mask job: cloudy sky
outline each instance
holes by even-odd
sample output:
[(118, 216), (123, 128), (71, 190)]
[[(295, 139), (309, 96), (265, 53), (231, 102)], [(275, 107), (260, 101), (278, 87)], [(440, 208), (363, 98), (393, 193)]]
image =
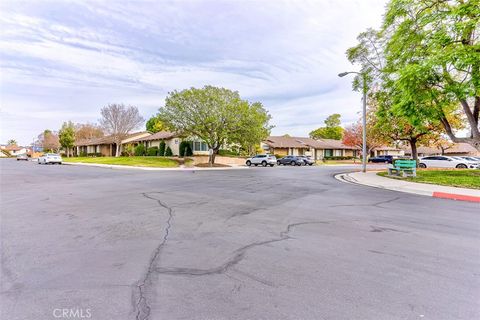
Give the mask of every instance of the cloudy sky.
[(47, 1), (1, 0), (0, 5), (1, 119), (0, 144), (12, 138), (26, 145), (45, 128), (58, 130), (63, 121), (97, 122), (101, 107), (110, 103), (124, 103), (138, 106), (145, 119), (156, 113), (169, 91), (209, 84), (239, 91), (242, 97), (252, 101), (261, 101), (273, 116), (274, 134), (307, 135), (309, 131), (321, 125), (326, 116), (332, 113), (341, 113), (344, 124), (356, 121), (361, 104), (359, 94), (351, 91), (350, 79), (336, 77), (339, 72), (355, 69), (345, 58), (345, 50), (356, 43), (357, 34), (369, 27), (379, 27), (386, 0), (351, 0), (281, 1), (277, 0), (147, 1)]

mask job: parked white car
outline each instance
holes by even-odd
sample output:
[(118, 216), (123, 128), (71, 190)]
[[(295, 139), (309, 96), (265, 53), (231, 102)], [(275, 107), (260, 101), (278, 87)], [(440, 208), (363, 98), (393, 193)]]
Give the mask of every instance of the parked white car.
[(261, 155), (257, 155), (253, 157), (247, 159), (246, 164), (248, 166), (254, 165), (257, 166), (260, 164), (265, 167), (269, 165), (272, 167), (276, 164), (277, 160), (275, 156), (273, 155), (263, 154)]
[(62, 160), (63, 161), (60, 155), (51, 153), (47, 153), (42, 156), (38, 158), (38, 164), (62, 164)]
[(429, 156), (419, 159), (419, 168), (455, 168), (468, 169), (466, 168), (474, 169), (479, 168), (479, 163), (475, 162), (465, 159), (459, 157), (441, 156)]

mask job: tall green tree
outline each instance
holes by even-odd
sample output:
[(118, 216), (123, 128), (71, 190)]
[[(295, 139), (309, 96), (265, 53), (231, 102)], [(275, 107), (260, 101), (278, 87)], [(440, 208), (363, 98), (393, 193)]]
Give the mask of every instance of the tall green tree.
[(68, 158), (69, 156), (70, 158), (70, 152), (73, 147), (74, 147), (75, 143), (75, 126), (72, 121), (67, 121), (69, 122), (64, 122), (60, 130), (59, 129), (58, 137), (60, 145), (65, 149)]
[[(358, 35), (358, 45), (347, 50), (347, 57), (353, 63), (360, 65), (362, 75), (364, 75), (369, 87), (368, 100), (369, 109), (375, 113), (375, 127), (382, 130), (377, 130), (377, 134), (382, 135), (386, 140), (395, 143), (399, 141), (409, 142), (413, 159), (417, 159), (417, 144), (440, 135), (443, 130), (441, 122), (435, 114), (424, 112), (426, 102), (421, 97), (422, 86), (411, 85), (412, 93), (407, 93), (398, 86), (398, 79), (395, 73), (395, 65), (386, 58), (389, 33), (370, 29)], [(354, 89), (360, 89), (360, 76), (354, 79)], [(445, 108), (445, 115), (450, 118), (454, 113), (451, 108)]]
[(211, 86), (206, 86), (200, 89), (193, 88), (172, 92), (167, 96), (165, 106), (159, 109), (160, 119), (175, 131), (187, 136), (195, 136), (203, 140), (212, 151), (209, 160), (210, 165), (214, 163), (215, 157), (222, 145), (238, 145), (246, 149), (257, 144), (268, 136), (272, 127), (269, 124), (270, 116), (260, 102), (251, 103), (241, 98), (238, 92)]
[[(384, 24), (384, 34), (388, 36), (386, 40), (386, 54), (387, 68), (395, 84), (395, 89), (402, 94), (402, 113), (408, 117), (414, 117), (419, 114), (438, 119), (442, 124), (448, 136), (455, 142), (467, 142), (480, 151), (480, 130), (479, 126), (480, 98), (480, 2), (476, 0), (467, 1), (463, 0), (442, 1), (424, 0), (391, 0), (387, 7)], [(449, 119), (448, 111), (452, 102), (456, 104), (470, 130), (469, 137), (459, 137)], [(416, 103), (416, 108), (410, 108), (413, 99)]]
[(156, 133), (162, 131), (168, 131), (169, 129), (163, 121), (161, 120), (159, 115), (157, 114), (148, 119), (146, 123), (146, 130), (152, 133)]
[(339, 114), (332, 114), (324, 120), (325, 127), (321, 127), (317, 129), (310, 132), (309, 135), (312, 139), (323, 139), (321, 138), (328, 139), (341, 140), (343, 135), (343, 129), (341, 126), (341, 119), (340, 121), (341, 115)]

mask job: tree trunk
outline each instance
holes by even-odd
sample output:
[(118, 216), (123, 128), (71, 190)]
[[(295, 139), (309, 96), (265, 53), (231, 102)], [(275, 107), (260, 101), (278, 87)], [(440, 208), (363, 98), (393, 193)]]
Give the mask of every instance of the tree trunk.
[(213, 153), (209, 154), (209, 162), (210, 166), (213, 166), (215, 162), (215, 158), (218, 152), (219, 148), (212, 148), (212, 152)]
[(120, 143), (117, 143), (116, 146), (116, 155), (114, 156), (119, 157), (120, 155)]
[(413, 160), (414, 160), (418, 161), (418, 156), (416, 142), (417, 144), (417, 139), (415, 138), (411, 138), (409, 141), (411, 148), (411, 152)]
[[(441, 119), (441, 121), (447, 134), (452, 141), (452, 142), (457, 143), (467, 143), (469, 144), (479, 151), (480, 151), (480, 138), (478, 138), (474, 137), (473, 131), (472, 129), (472, 133), (471, 137), (467, 138), (460, 138), (456, 136), (455, 135), (447, 119), (445, 117)], [(478, 127), (477, 130), (478, 132)]]

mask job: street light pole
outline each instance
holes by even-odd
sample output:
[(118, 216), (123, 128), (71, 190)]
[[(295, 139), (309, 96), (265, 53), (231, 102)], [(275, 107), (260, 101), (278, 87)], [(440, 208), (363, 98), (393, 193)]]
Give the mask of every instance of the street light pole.
[(365, 74), (358, 72), (353, 71), (349, 72), (345, 72), (338, 74), (339, 77), (343, 77), (347, 75), (352, 73), (360, 75), (362, 78), (363, 103), (362, 114), (362, 168), (362, 172), (366, 174), (367, 160), (367, 135), (366, 137), (367, 132), (366, 125), (366, 112), (367, 88), (366, 78)]
[(362, 146), (362, 172), (366, 174), (367, 160), (367, 132), (366, 125), (367, 127), (366, 114), (366, 110), (367, 88), (365, 75), (362, 75), (363, 81), (363, 111), (362, 109), (363, 117), (363, 126), (362, 135), (363, 139)]

